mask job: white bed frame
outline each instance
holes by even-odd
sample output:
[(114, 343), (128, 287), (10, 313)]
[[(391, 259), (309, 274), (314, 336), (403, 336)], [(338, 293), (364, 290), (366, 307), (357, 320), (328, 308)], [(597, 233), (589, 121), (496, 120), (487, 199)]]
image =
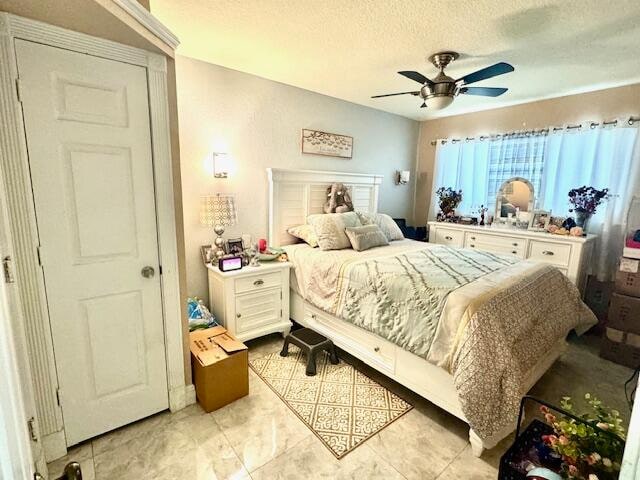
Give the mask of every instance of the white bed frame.
[[(311, 328), (328, 337), (338, 346), (382, 373), (467, 423), (459, 402), (452, 376), (446, 371), (378, 336), (318, 309), (306, 301), (292, 288), (290, 298), (290, 317), (301, 325)], [(326, 199), (326, 188), (335, 182), (341, 182), (351, 189), (355, 210), (375, 213), (378, 209), (378, 195), (382, 179), (381, 175), (318, 171), (273, 169), (268, 170), (269, 186), (269, 244), (284, 245), (295, 243), (296, 239), (287, 233), (287, 228), (305, 223), (307, 215), (323, 212), (322, 208)], [(566, 342), (562, 339), (556, 346), (527, 376), (525, 383), (527, 392), (550, 367), (566, 348)], [(480, 456), (485, 448), (489, 449), (515, 429), (515, 423), (512, 428), (495, 437), (490, 444), (482, 441), (470, 427), (469, 438), (474, 455)]]

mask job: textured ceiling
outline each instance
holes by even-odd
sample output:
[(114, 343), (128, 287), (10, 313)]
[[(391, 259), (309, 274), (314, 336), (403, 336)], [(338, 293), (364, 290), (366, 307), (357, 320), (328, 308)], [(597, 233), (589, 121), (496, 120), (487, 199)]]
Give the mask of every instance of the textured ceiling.
[[(487, 109), (546, 98), (640, 82), (640, 0), (466, 0), (250, 0), (151, 0), (151, 11), (181, 39), (180, 54), (353, 102), (420, 120)], [(509, 92), (498, 98), (459, 96), (448, 109), (438, 112), (418, 108), (421, 99), (410, 96), (370, 99), (371, 95), (415, 90), (419, 85), (397, 74), (398, 70), (416, 70), (432, 78), (437, 71), (425, 58), (439, 50), (456, 50), (462, 55), (445, 72), (455, 78), (499, 61), (514, 64), (515, 72), (478, 83), (473, 86), (509, 87)]]

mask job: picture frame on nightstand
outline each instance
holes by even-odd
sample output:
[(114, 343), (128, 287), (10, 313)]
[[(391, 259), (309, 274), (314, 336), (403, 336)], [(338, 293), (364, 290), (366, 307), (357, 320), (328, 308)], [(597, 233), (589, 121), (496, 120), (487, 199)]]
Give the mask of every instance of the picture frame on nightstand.
[(242, 238), (238, 238), (232, 239), (227, 240), (226, 250), (226, 254), (237, 255), (241, 255), (244, 249), (243, 242)]
[(204, 265), (206, 266), (211, 263), (211, 261), (213, 257), (213, 253), (211, 245), (204, 245), (200, 247), (202, 260)]

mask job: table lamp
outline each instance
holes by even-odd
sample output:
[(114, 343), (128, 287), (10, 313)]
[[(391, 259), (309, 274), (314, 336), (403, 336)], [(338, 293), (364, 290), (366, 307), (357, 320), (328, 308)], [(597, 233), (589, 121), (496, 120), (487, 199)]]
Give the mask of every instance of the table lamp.
[(218, 259), (224, 256), (224, 242), (222, 235), (224, 232), (224, 227), (235, 225), (237, 220), (235, 204), (235, 200), (233, 196), (229, 195), (215, 194), (217, 195), (203, 196), (201, 200), (200, 217), (200, 223), (204, 226), (213, 227), (216, 237), (211, 247)]

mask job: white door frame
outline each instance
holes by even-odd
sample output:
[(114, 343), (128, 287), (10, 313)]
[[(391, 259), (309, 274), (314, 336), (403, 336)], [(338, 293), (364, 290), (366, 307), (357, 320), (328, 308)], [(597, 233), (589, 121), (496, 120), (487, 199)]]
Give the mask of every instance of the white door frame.
[(22, 111), (19, 98), (19, 83), (14, 40), (20, 39), (144, 67), (147, 71), (160, 264), (162, 269), (161, 280), (169, 402), (172, 412), (196, 401), (193, 385), (185, 385), (182, 324), (170, 141), (166, 69), (166, 57), (154, 53), (5, 13), (0, 13), (0, 123), (5, 129), (0, 134), (0, 168), (3, 173), (8, 200), (12, 240), (21, 308), (25, 321), (26, 340), (33, 365), (33, 381), (39, 424), (48, 461), (66, 454), (63, 420), (57, 400), (57, 376), (42, 271), (38, 259), (39, 242), (29, 169)]

